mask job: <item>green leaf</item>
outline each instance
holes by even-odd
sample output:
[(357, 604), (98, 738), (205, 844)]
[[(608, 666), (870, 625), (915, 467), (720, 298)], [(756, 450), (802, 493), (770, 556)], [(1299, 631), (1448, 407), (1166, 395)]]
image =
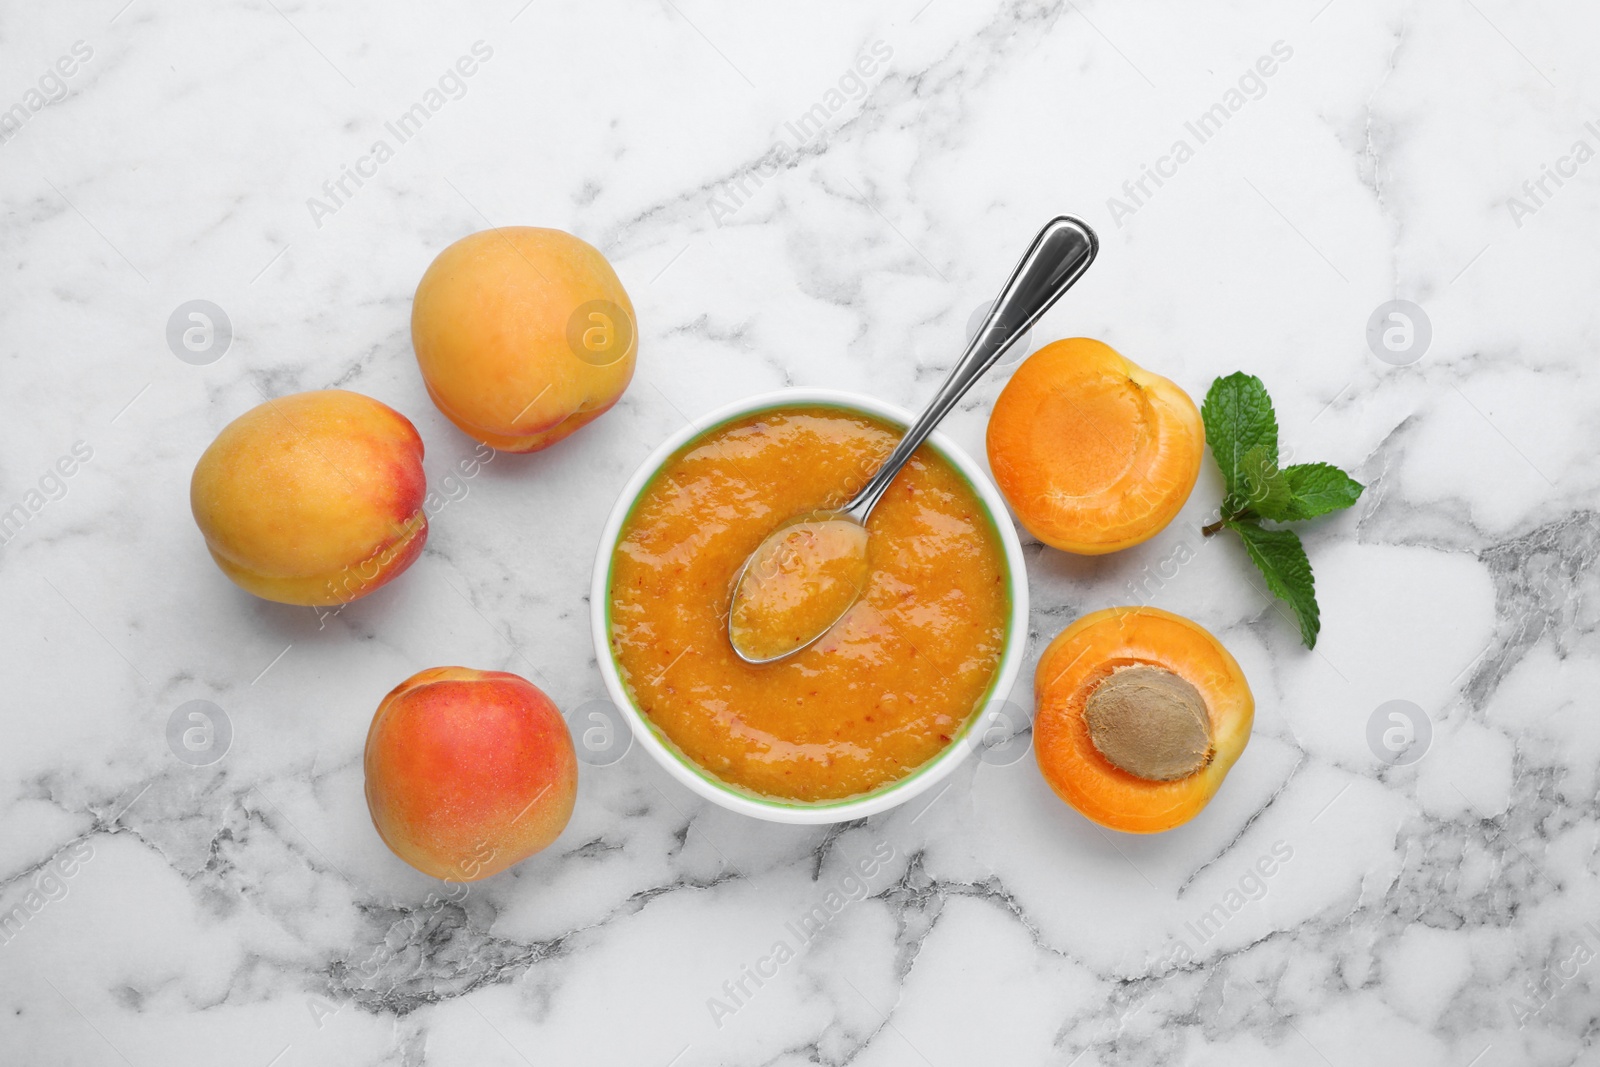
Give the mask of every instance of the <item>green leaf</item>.
[(1252, 516), (1278, 521), (1294, 518), (1294, 499), (1290, 481), (1285, 472), (1279, 470), (1268, 456), (1265, 448), (1258, 444), (1250, 449), (1239, 461), (1239, 486), (1237, 492), (1229, 496), (1224, 503), (1225, 514), (1232, 518), (1244, 518)]
[(1303, 642), (1307, 648), (1314, 648), (1320, 627), (1320, 619), (1310, 564), (1299, 537), (1289, 529), (1267, 529), (1252, 521), (1229, 520), (1225, 525), (1239, 534), (1250, 557), (1261, 571), (1270, 592), (1290, 605), (1297, 618)]
[(1292, 498), (1292, 513), (1284, 517), (1291, 520), (1308, 519), (1349, 507), (1360, 497), (1364, 487), (1339, 468), (1325, 463), (1293, 464), (1284, 471)]
[(1202, 405), (1202, 414), (1207, 440), (1222, 472), (1228, 494), (1237, 494), (1240, 490), (1241, 460), (1258, 446), (1267, 461), (1275, 468), (1278, 461), (1278, 429), (1271, 401), (1260, 378), (1241, 372), (1214, 380)]
[(1214, 381), (1201, 408), (1207, 441), (1224, 477), (1225, 492), (1220, 519), (1201, 528), (1208, 537), (1224, 527), (1234, 530), (1244, 542), (1247, 553), (1265, 577), (1268, 590), (1294, 609), (1305, 647), (1313, 649), (1321, 626), (1311, 569), (1301, 540), (1289, 529), (1263, 527), (1262, 520), (1277, 523), (1305, 520), (1353, 505), (1365, 488), (1337, 467), (1322, 463), (1296, 464), (1279, 469), (1278, 429), (1271, 401), (1261, 380), (1240, 371)]

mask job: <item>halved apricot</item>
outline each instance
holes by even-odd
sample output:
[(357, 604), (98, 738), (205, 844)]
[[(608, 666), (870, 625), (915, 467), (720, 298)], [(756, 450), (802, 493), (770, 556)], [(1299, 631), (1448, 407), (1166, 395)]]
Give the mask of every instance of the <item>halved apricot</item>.
[(1044, 543), (1069, 552), (1096, 555), (1132, 546), (1154, 536), (1177, 515), (1196, 483), (1206, 442), (1200, 414), (1187, 394), (1170, 380), (1143, 370), (1100, 341), (1074, 337), (1052, 343), (1028, 358), (1016, 371), (995, 402), (987, 429), (987, 450), (993, 477), (1025, 528)]
[(1151, 607), (1118, 607), (1085, 615), (1062, 631), (1046, 649), (1036, 669), (1034, 739), (1036, 759), (1047, 782), (1061, 798), (1091, 820), (1109, 828), (1132, 833), (1157, 833), (1189, 821), (1208, 803), (1249, 741), (1255, 702), (1237, 661), (1213, 635), (1189, 619)]

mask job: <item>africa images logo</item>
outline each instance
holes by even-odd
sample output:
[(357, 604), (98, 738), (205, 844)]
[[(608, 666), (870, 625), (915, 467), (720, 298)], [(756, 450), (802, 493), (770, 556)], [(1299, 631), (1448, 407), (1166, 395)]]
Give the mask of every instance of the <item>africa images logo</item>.
[(468, 82), (494, 55), (494, 49), (482, 40), (472, 43), (469, 55), (463, 55), (437, 79), (436, 84), (428, 87), (417, 101), (391, 121), (384, 124), (384, 129), (394, 141), (392, 146), (388, 138), (380, 137), (352, 164), (341, 165), (339, 174), (322, 183), (322, 197), (310, 196), (306, 203), (314, 228), (321, 229), (325, 219), (340, 211), (368, 181), (376, 177), (381, 166), (395, 157), (399, 148), (415, 138), (426, 124), (451, 101), (463, 98), (469, 90)]
[(749, 202), (756, 192), (782, 169), (794, 164), (807, 149), (823, 143), (829, 133), (831, 120), (843, 110), (848, 102), (864, 100), (870, 88), (869, 81), (882, 71), (894, 54), (893, 48), (880, 39), (865, 48), (813, 105), (783, 127), (785, 134), (754, 162), (733, 177), (719, 183), (707, 202), (712, 221), (720, 228)]
[(707, 998), (707, 1009), (717, 1029), (721, 1029), (727, 1019), (746, 1006), (766, 983), (776, 978), (784, 966), (793, 960), (820, 935), (849, 904), (866, 898), (871, 892), (870, 881), (896, 856), (893, 844), (879, 841), (868, 855), (860, 858), (802, 914), (784, 924), (785, 935), (775, 940), (768, 951), (753, 962), (742, 966), (737, 974), (723, 983), (719, 995)]
[(1294, 55), (1294, 49), (1281, 39), (1271, 45), (1269, 53), (1261, 56), (1237, 78), (1234, 86), (1226, 90), (1220, 99), (1192, 120), (1184, 123), (1185, 136), (1178, 137), (1166, 153), (1155, 160), (1154, 164), (1141, 164), (1141, 174), (1124, 182), (1122, 188), (1123, 198), (1113, 196), (1107, 199), (1107, 209), (1115, 226), (1121, 229), (1125, 220), (1146, 205), (1165, 181), (1177, 177), (1180, 167), (1195, 156), (1198, 148), (1214, 138), (1228, 121), (1249, 103), (1263, 98), (1268, 93), (1268, 82)]
[(1268, 894), (1268, 883), (1294, 856), (1293, 846), (1280, 840), (1273, 843), (1268, 852), (1260, 856), (1214, 904), (1196, 919), (1185, 923), (1184, 932), (1189, 937), (1177, 936), (1162, 955), (1163, 970), (1171, 970), (1185, 965), (1197, 958), (1200, 949), (1218, 936), (1223, 928), (1249, 904), (1260, 900)]
[(70, 89), (67, 81), (80, 71), (95, 54), (93, 47), (82, 39), (72, 45), (69, 53), (63, 55), (37, 79), (36, 86), (28, 88), (17, 102), (0, 111), (0, 143), (8, 142), (17, 136), (33, 116), (51, 104), (59, 103), (69, 95)]

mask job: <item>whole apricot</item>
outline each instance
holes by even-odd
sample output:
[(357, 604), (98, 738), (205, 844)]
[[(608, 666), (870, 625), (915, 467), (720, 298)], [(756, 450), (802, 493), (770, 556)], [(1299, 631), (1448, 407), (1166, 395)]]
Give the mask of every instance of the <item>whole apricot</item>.
[(542, 691), (515, 674), (455, 667), (426, 669), (401, 683), (383, 699), (371, 722), (364, 755), (365, 791), (371, 817), (381, 838), (397, 856), (425, 874), (452, 881), (473, 881), (493, 875), (545, 848), (560, 835), (571, 815), (576, 795), (577, 763), (569, 731), (558, 709)]
[(600, 252), (577, 237), (553, 228), (505, 227), (474, 233), (450, 245), (429, 265), (416, 290), (412, 313), (412, 342), (428, 392), (443, 414), (465, 433), (499, 450), (533, 452), (559, 441), (608, 410), (621, 395), (633, 376), (638, 342), (632, 303), (610, 264)]
[(240, 587), (267, 600), (300, 605), (343, 604), (375, 591), (411, 565), (426, 542), (424, 446), (411, 421), (377, 400), (345, 390), (322, 390), (268, 400), (230, 422), (203, 453), (193, 473), (190, 490), (192, 512), (215, 563)]

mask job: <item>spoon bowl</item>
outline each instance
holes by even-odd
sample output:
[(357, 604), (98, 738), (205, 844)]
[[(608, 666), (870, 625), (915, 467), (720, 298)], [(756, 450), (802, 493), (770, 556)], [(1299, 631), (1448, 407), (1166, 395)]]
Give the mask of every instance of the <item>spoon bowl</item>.
[(848, 611), (864, 590), (869, 574), (867, 529), (847, 512), (821, 513), (796, 518), (771, 532), (747, 559), (738, 577), (730, 609), (729, 635), (736, 652), (749, 663), (769, 663), (786, 657), (819, 640)]

